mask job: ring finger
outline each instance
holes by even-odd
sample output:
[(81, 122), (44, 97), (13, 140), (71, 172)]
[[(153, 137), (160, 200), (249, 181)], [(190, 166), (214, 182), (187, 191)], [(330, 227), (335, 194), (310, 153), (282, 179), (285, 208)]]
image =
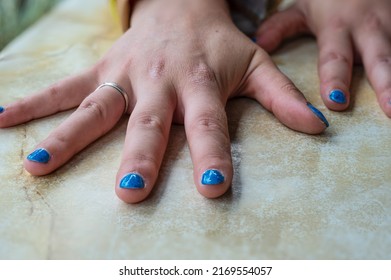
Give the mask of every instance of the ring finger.
[(95, 140), (107, 133), (118, 121), (123, 114), (125, 106), (124, 97), (114, 88), (109, 86), (105, 86), (93, 92), (85, 99), (74, 113), (58, 127), (42, 142), (38, 145), (36, 150), (28, 156), (24, 163), (26, 170), (34, 175), (45, 175), (55, 170), (64, 164), (73, 156)]

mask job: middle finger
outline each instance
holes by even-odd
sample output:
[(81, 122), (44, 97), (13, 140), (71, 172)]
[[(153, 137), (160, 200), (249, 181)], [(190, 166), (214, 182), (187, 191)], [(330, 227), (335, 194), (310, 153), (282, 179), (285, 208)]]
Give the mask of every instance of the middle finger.
[(151, 191), (157, 178), (167, 145), (174, 111), (176, 104), (176, 98), (169, 88), (155, 84), (154, 86), (144, 86), (136, 91), (136, 96), (139, 92), (135, 107), (130, 117), (127, 130), (122, 161), (117, 175), (116, 192), (119, 198), (128, 203), (136, 203), (141, 201), (146, 198)]

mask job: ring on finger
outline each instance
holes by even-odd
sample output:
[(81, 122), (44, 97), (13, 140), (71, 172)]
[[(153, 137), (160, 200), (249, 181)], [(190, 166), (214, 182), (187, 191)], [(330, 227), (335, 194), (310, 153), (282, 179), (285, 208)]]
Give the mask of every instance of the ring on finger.
[(126, 92), (121, 86), (114, 82), (105, 82), (100, 85), (99, 85), (95, 91), (96, 91), (106, 86), (112, 87), (113, 88), (119, 93), (120, 93), (123, 98), (125, 102), (125, 105), (124, 114), (127, 112), (129, 104), (129, 100), (128, 96)]

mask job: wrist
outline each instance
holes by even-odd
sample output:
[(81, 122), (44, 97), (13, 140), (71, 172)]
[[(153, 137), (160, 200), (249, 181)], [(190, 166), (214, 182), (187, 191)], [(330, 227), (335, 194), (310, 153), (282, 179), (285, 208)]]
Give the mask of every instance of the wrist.
[(166, 23), (170, 21), (174, 24), (183, 19), (193, 19), (197, 18), (200, 22), (204, 19), (210, 19), (218, 17), (228, 18), (230, 17), (228, 5), (225, 0), (170, 0), (138, 0), (135, 4), (130, 19), (130, 24), (133, 26), (139, 23), (144, 24), (149, 21), (159, 24), (159, 22), (164, 22)]
[(134, 23), (146, 18), (150, 18), (151, 12), (157, 18), (167, 18), (175, 16), (175, 17), (182, 16), (189, 13), (189, 12), (195, 14), (198, 12), (200, 16), (215, 13), (219, 11), (218, 16), (221, 16), (221, 12), (224, 11), (222, 14), (229, 15), (229, 10), (225, 0), (196, 0), (198, 1), (190, 0), (134, 0), (110, 0), (112, 9), (121, 25), (123, 31), (125, 32)]

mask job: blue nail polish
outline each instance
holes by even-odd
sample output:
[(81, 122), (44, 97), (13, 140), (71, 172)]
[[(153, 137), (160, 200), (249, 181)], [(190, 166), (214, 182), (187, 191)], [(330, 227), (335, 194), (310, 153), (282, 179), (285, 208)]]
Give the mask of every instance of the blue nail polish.
[(28, 155), (27, 159), (34, 162), (41, 163), (47, 163), (50, 159), (51, 157), (47, 150), (46, 150), (42, 148), (36, 150), (29, 155)]
[(329, 96), (330, 100), (334, 101), (336, 103), (341, 104), (345, 104), (347, 102), (345, 94), (340, 90), (334, 90), (330, 92)]
[(141, 189), (145, 187), (143, 178), (139, 175), (134, 173), (129, 173), (123, 177), (119, 185), (120, 188), (127, 189)]
[(0, 114), (4, 112), (5, 110), (1, 105), (0, 108)]
[(251, 37), (251, 39), (255, 44), (257, 42), (257, 38), (255, 37)]
[(327, 126), (325, 127), (329, 127), (329, 123), (325, 117), (318, 109), (314, 107), (311, 103), (307, 102), (307, 105), (314, 114)]
[(217, 185), (223, 183), (225, 179), (221, 172), (217, 170), (208, 170), (203, 173), (201, 183), (204, 185)]

